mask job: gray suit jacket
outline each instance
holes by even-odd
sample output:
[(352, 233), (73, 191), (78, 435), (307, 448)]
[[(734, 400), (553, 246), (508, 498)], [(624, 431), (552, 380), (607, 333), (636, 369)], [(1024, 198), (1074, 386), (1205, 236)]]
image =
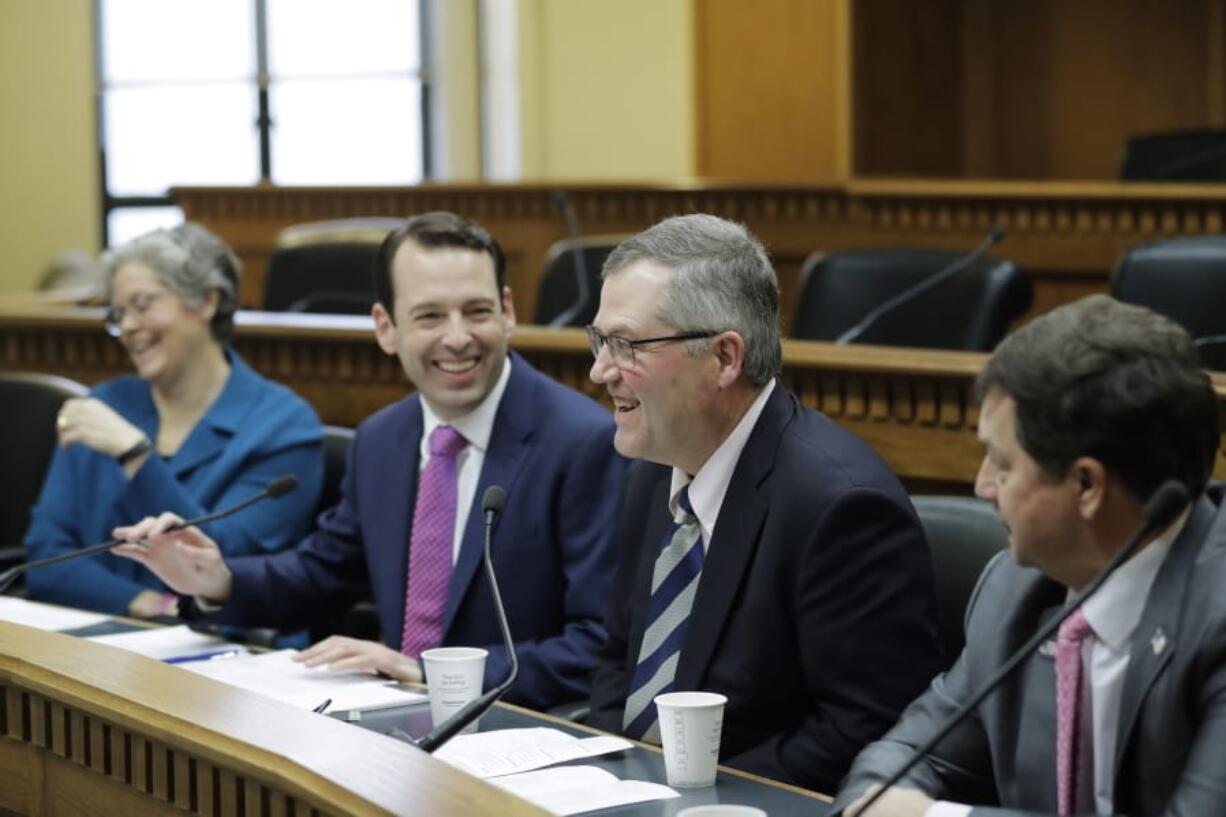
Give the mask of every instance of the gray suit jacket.
[[(1165, 815), (1226, 815), (1226, 539), (1226, 515), (1203, 496), (1196, 502), (1188, 522), (1158, 572), (1133, 640), (1122, 699), (1116, 754), (1114, 811), (1134, 817)], [(1042, 649), (1027, 660), (922, 762), (907, 777), (903, 785), (923, 790), (935, 798), (977, 804), (973, 817), (1056, 813), (1054, 662)], [(967, 647), (954, 666), (911, 705), (891, 732), (858, 755), (836, 801), (834, 814), (903, 764), (913, 747), (923, 743), (1063, 603), (1066, 590), (1033, 569), (1019, 568), (1005, 552), (986, 567), (967, 610)]]

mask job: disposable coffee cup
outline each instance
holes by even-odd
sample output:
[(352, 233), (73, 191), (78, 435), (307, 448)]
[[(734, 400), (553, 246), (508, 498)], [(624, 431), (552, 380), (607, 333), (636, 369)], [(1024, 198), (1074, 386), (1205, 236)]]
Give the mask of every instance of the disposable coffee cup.
[(722, 727), (723, 713), (727, 698), (722, 694), (692, 691), (661, 694), (655, 698), (665, 763), (667, 781), (670, 786), (688, 788), (711, 786), (715, 783)]
[[(487, 650), (482, 648), (462, 647), (441, 647), (424, 651), (421, 655), (424, 666), (433, 725), (437, 727), (465, 705), (481, 695)], [(463, 731), (468, 732), (475, 731), (478, 725), (474, 722)]]
[(689, 807), (677, 813), (676, 817), (768, 817), (767, 813), (761, 809), (749, 806), (729, 804), (714, 804)]

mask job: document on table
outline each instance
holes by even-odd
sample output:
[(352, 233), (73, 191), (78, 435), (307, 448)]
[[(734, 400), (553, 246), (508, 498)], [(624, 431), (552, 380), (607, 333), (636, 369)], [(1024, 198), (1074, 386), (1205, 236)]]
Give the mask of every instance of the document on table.
[(218, 636), (195, 632), (185, 625), (168, 627), (155, 627), (120, 633), (89, 637), (89, 640), (122, 648), (160, 660), (186, 659), (198, 656), (202, 659), (227, 654), (232, 656), (247, 651), (243, 647)]
[(5, 596), (0, 596), (0, 621), (6, 621), (45, 630), (60, 631), (90, 626), (109, 620), (109, 616), (101, 614), (34, 602), (23, 599)]
[(524, 772), (571, 760), (594, 757), (632, 748), (633, 744), (625, 739), (613, 736), (578, 738), (556, 729), (541, 727), (489, 731), (457, 736), (436, 751), (434, 756), (475, 776), (485, 778)]
[(307, 709), (312, 709), (331, 698), (329, 710), (375, 709), (416, 703), (428, 699), (425, 694), (408, 690), (395, 683), (368, 674), (356, 672), (332, 672), (325, 667), (309, 668), (292, 660), (297, 650), (283, 650), (220, 661), (205, 661), (186, 663), (183, 667), (231, 685)]
[(556, 815), (571, 815), (617, 806), (680, 797), (679, 793), (665, 785), (645, 781), (621, 780), (607, 771), (591, 766), (565, 766), (493, 778), (487, 781)]

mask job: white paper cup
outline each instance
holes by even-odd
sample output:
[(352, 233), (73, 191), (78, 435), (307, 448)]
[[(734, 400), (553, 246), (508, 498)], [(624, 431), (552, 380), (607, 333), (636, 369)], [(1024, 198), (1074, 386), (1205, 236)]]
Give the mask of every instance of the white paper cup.
[(677, 813), (676, 817), (768, 817), (767, 813), (761, 809), (749, 806), (729, 804), (713, 804), (696, 806), (687, 808)]
[(657, 709), (668, 785), (676, 787), (689, 788), (709, 786), (715, 783), (724, 708), (727, 698), (722, 694), (703, 692), (674, 692), (660, 695), (654, 699)]
[[(467, 647), (441, 647), (424, 651), (421, 655), (423, 661), (433, 725), (437, 727), (466, 704), (480, 696), (482, 692), (485, 660), (488, 654), (486, 649)], [(478, 723), (475, 722), (463, 731), (475, 731)]]

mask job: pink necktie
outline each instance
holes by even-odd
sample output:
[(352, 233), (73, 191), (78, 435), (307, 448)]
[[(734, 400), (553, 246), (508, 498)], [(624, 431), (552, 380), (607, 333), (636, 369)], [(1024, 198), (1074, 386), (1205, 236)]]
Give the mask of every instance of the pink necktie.
[(1080, 803), (1093, 802), (1091, 794), (1092, 768), (1084, 768), (1092, 764), (1086, 760), (1092, 755), (1081, 744), (1083, 737), (1088, 738), (1088, 730), (1082, 731), (1082, 722), (1089, 714), (1081, 711), (1084, 699), (1082, 684), (1083, 678), (1082, 645), (1085, 638), (1093, 632), (1080, 607), (1058, 629), (1055, 659), (1057, 710), (1057, 778), (1058, 812), (1061, 817), (1074, 814), (1074, 808)]
[(430, 457), (419, 479), (409, 549), (409, 565), (401, 652), (416, 658), (422, 651), (440, 645), (443, 633), (443, 623), (453, 565), (454, 532), (457, 501), (457, 455), (468, 443), (453, 427), (439, 424), (429, 436)]

